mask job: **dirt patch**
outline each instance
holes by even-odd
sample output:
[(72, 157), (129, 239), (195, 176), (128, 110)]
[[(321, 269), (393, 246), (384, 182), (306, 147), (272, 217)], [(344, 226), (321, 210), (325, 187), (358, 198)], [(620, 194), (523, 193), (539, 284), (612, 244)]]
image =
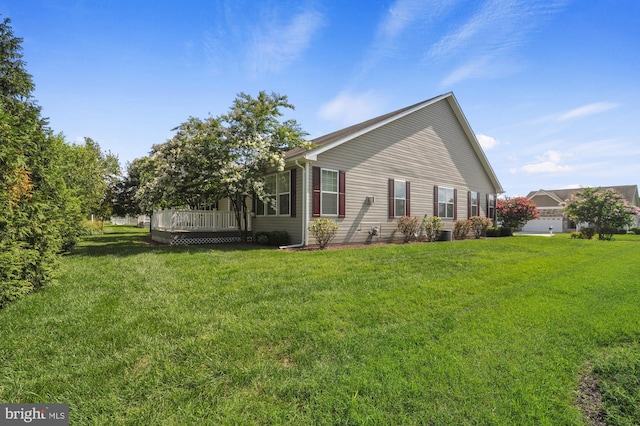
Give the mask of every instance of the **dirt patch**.
[(602, 395), (597, 381), (593, 376), (592, 371), (592, 367), (589, 365), (580, 382), (577, 394), (577, 406), (583, 413), (588, 420), (588, 424), (591, 426), (606, 426), (605, 415), (602, 406)]

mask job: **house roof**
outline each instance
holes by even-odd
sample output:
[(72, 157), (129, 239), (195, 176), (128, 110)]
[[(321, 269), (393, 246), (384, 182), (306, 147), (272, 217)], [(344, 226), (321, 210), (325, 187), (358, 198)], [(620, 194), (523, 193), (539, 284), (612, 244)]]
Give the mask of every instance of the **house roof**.
[(417, 111), (441, 101), (448, 102), (457, 118), (463, 130), (470, 141), (487, 174), (494, 185), (498, 193), (504, 192), (502, 187), (476, 137), (458, 103), (453, 93), (449, 92), (445, 94), (411, 105), (325, 135), (312, 140), (313, 147), (310, 149), (296, 148), (286, 153), (285, 160), (290, 161), (301, 160), (316, 161), (318, 155), (351, 140)]
[[(570, 198), (575, 193), (584, 188), (575, 188), (573, 189), (565, 189), (547, 190), (541, 189), (536, 191), (532, 191), (525, 197), (531, 199), (537, 196), (546, 195), (558, 201), (558, 204)], [(602, 186), (599, 188), (613, 189), (620, 193), (630, 203), (636, 206), (640, 204), (640, 199), (638, 195), (638, 185), (625, 185), (623, 186)]]

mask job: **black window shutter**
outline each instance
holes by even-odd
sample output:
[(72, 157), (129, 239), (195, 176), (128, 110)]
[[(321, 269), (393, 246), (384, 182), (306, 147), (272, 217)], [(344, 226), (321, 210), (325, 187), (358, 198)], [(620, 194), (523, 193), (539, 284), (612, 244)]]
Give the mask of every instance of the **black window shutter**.
[(409, 216), (411, 215), (410, 210), (410, 182), (408, 181), (406, 181), (406, 215)]
[(312, 189), (313, 193), (312, 200), (312, 217), (320, 217), (320, 168), (314, 166), (312, 169)]
[(346, 202), (346, 186), (345, 182), (346, 178), (346, 173), (343, 171), (339, 171), (339, 186), (338, 209), (338, 218), (345, 218)]
[(467, 191), (467, 217), (470, 218), (472, 217), (472, 206), (471, 191)]
[(388, 209), (389, 211), (389, 218), (392, 219), (395, 217), (394, 206), (395, 202), (394, 197), (395, 193), (394, 192), (394, 179), (389, 179), (388, 183), (389, 197)]
[(485, 215), (486, 217), (490, 217), (489, 212), (490, 212), (489, 207), (489, 194), (486, 194), (486, 206)]
[(457, 220), (457, 209), (458, 205), (457, 201), (457, 190), (455, 187), (453, 191), (454, 203), (454, 210), (453, 215), (454, 215), (453, 219), (456, 220)]
[(296, 203), (297, 199), (296, 188), (296, 175), (297, 169), (292, 169), (290, 172), (290, 189), (289, 187), (290, 195), (290, 217), (296, 217)]
[(433, 216), (435, 217), (439, 217), (439, 211), (438, 204), (439, 200), (438, 199), (439, 195), (438, 186), (434, 186), (434, 211)]

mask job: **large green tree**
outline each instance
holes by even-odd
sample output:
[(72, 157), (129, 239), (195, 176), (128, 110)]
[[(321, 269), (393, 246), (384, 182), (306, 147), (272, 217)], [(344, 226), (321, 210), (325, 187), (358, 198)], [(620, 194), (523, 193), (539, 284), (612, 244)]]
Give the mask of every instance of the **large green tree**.
[(294, 119), (281, 121), (284, 109), (293, 109), (286, 96), (261, 91), (256, 98), (244, 93), (239, 94), (227, 114), (202, 120), (193, 117), (178, 127), (176, 135), (164, 144), (154, 146), (148, 159), (141, 163), (145, 172), (144, 177), (140, 181), (136, 196), (145, 211), (152, 207), (195, 207), (209, 204), (227, 197), (235, 214), (241, 238), (245, 239), (248, 226), (247, 200), (254, 196), (265, 199), (265, 175), (271, 171), (282, 171), (284, 167), (284, 156), (287, 151), (296, 147), (309, 145), (304, 138), (306, 134)]
[(596, 232), (601, 240), (610, 240), (615, 232), (620, 229), (631, 224), (634, 218), (640, 213), (640, 209), (635, 206), (631, 206), (620, 193), (613, 189), (593, 188), (585, 188), (572, 195), (569, 199), (564, 202), (564, 213), (570, 218), (576, 222), (589, 224), (594, 227)]
[(67, 145), (65, 151), (64, 177), (68, 187), (79, 201), (83, 215), (87, 218), (95, 217), (101, 220), (110, 217), (117, 184), (121, 181), (121, 172), (118, 157), (110, 152), (103, 152), (98, 143), (88, 137), (84, 137), (84, 143)]
[(72, 222), (79, 212), (78, 207), (65, 184), (61, 166), (63, 162), (63, 142), (61, 138), (52, 134), (45, 120), (40, 117), (41, 110), (32, 96), (34, 85), (31, 77), (26, 71), (21, 48), (22, 39), (14, 35), (9, 19), (5, 18), (0, 25), (0, 308), (6, 303), (45, 285), (53, 278), (59, 253), (65, 248), (72, 246), (75, 241)]

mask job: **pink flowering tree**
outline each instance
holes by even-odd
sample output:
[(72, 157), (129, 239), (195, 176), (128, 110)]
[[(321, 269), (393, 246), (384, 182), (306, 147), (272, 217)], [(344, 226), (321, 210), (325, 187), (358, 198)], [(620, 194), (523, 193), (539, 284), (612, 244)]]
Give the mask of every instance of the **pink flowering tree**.
[(522, 228), (528, 221), (539, 218), (539, 213), (536, 204), (531, 200), (525, 197), (507, 197), (507, 198), (497, 200), (496, 215), (498, 221), (502, 222), (503, 226), (509, 228), (514, 231)]
[(591, 188), (585, 188), (574, 194), (567, 200), (563, 204), (565, 214), (574, 221), (580, 223), (587, 223), (594, 227), (599, 239), (604, 240), (610, 240), (615, 232), (620, 229), (633, 223), (633, 221), (640, 212), (638, 207), (629, 205), (622, 195), (613, 189)]

